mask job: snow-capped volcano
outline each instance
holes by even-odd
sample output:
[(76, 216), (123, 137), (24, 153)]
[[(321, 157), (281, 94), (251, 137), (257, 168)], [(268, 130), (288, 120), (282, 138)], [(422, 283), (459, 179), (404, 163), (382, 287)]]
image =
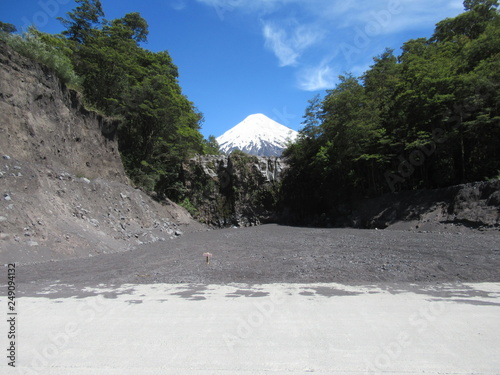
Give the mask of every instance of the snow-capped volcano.
[(298, 132), (278, 123), (262, 114), (253, 114), (217, 138), (221, 152), (228, 154), (236, 149), (252, 155), (263, 156), (280, 156), (289, 141), (295, 141), (298, 135)]

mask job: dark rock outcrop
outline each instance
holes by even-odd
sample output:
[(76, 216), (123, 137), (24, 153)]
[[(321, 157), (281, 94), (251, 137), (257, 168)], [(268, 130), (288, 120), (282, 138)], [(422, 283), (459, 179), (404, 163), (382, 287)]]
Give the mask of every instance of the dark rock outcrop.
[(495, 180), (452, 186), (447, 188), (428, 190), (409, 191), (387, 194), (380, 197), (358, 201), (349, 206), (340, 207), (337, 212), (320, 216), (314, 219), (315, 225), (326, 226), (346, 226), (358, 228), (377, 228), (408, 229), (425, 231), (452, 230), (459, 228), (466, 228), (484, 230), (500, 230), (500, 180)]
[(182, 180), (187, 190), (190, 203), (196, 208), (194, 215), (198, 220), (216, 227), (241, 226), (251, 226), (276, 221), (275, 208), (279, 186), (283, 172), (287, 167), (282, 159), (275, 157), (262, 157), (246, 155), (240, 152), (236, 152), (228, 156), (206, 156), (193, 158), (183, 166)]

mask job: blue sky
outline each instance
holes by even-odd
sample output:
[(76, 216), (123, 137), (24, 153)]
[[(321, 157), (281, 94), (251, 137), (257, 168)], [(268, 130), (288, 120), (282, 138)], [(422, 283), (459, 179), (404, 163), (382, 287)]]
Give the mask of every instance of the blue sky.
[[(430, 36), (437, 22), (447, 17), (453, 17), (463, 11), (462, 0), (140, 0), (101, 0), (107, 19), (118, 18), (129, 12), (139, 12), (149, 23), (149, 41), (144, 47), (154, 51), (168, 50), (180, 71), (180, 83), (184, 93), (205, 116), (202, 131), (204, 135), (220, 135), (253, 113), (262, 113), (298, 131), (308, 101), (316, 94), (324, 95), (326, 89), (334, 88), (338, 75), (350, 72), (358, 76), (368, 69), (374, 56), (381, 54), (386, 47), (393, 48), (399, 55), (399, 48), (407, 39)], [(62, 31), (61, 24), (55, 18), (64, 16), (75, 7), (74, 0), (32, 0), (12, 1), (0, 0), (0, 20), (14, 24), (19, 29), (33, 23), (42, 31), (53, 33)]]

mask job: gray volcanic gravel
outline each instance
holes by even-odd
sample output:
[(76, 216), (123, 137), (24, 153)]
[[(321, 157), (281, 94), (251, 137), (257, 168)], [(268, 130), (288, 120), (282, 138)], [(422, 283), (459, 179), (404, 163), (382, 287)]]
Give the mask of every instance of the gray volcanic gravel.
[[(84, 259), (77, 259), (18, 266), (18, 278), (27, 288), (58, 283), (82, 286), (135, 284), (140, 283), (171, 283), (216, 284), (239, 283), (259, 284), (270, 283), (307, 283), (330, 282), (342, 283), (403, 282), (475, 282), (500, 281), (500, 242), (498, 233), (423, 233), (408, 231), (385, 230), (321, 229), (279, 226), (275, 224), (249, 228), (216, 230), (189, 234), (174, 241), (145, 245), (124, 253), (106, 254)], [(210, 264), (206, 264), (205, 251), (213, 254)]]

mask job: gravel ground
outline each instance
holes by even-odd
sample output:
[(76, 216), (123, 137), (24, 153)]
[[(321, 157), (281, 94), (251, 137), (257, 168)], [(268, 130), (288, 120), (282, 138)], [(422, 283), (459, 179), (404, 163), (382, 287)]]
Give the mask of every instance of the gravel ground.
[[(326, 283), (331, 282), (348, 284), (400, 282), (404, 283), (487, 282), (500, 281), (500, 238), (498, 233), (420, 233), (411, 231), (301, 228), (275, 225), (264, 225), (251, 228), (217, 230), (190, 234), (169, 242), (146, 245), (127, 252), (95, 256), (87, 259), (77, 259), (20, 266), (17, 272), (19, 281), (25, 284), (22, 289), (28, 294), (31, 289), (56, 283), (76, 286), (73, 291), (81, 290), (82, 286), (165, 283), (217, 284), (238, 283), (258, 284), (275, 283)], [(211, 252), (213, 256), (210, 263), (206, 263), (203, 252)]]

